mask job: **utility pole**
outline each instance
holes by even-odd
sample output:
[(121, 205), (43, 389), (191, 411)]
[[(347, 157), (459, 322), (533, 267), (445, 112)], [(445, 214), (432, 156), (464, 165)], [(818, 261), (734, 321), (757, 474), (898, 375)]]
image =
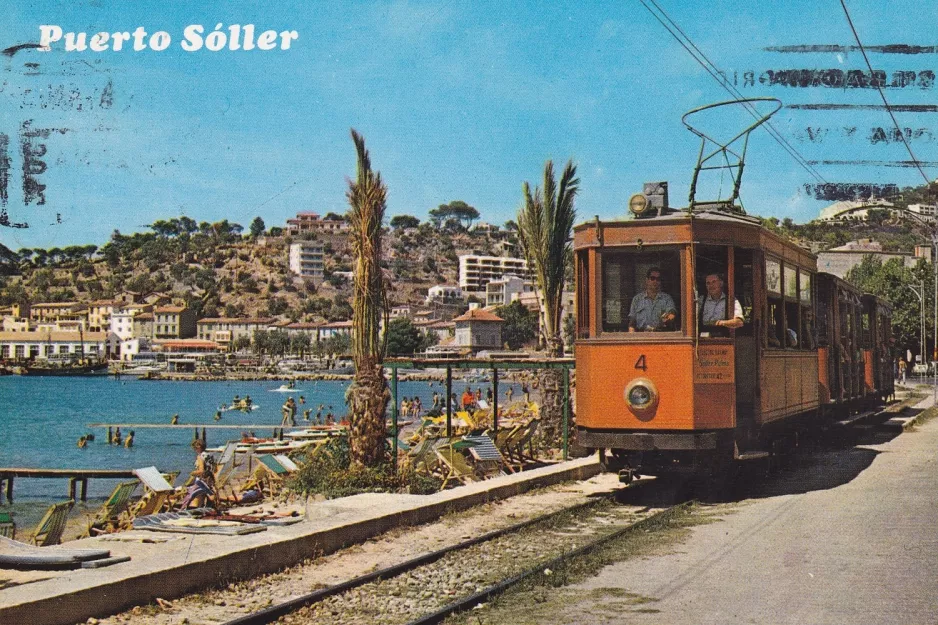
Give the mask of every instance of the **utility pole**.
[(905, 285), (920, 299), (920, 344), (921, 364), (925, 364), (925, 351), (926, 347), (925, 336), (925, 324), (924, 320), (925, 316), (924, 289), (924, 280), (920, 284), (920, 289), (917, 289), (911, 285)]

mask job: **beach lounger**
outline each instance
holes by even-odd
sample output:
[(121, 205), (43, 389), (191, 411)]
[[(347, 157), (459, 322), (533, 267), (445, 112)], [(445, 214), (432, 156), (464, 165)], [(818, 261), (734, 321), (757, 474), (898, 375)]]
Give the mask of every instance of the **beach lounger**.
[(66, 526), (67, 517), (75, 502), (72, 500), (51, 505), (45, 514), (35, 530), (31, 540), (37, 546), (41, 547), (59, 544)]
[(112, 531), (118, 528), (120, 515), (128, 509), (132, 493), (136, 490), (138, 484), (137, 480), (119, 483), (88, 527), (88, 535), (93, 536)]
[(514, 472), (513, 467), (496, 447), (493, 440), (486, 434), (475, 436), (465, 436), (463, 440), (473, 444), (467, 450), (474, 461), (479, 473), (484, 477), (490, 477), (494, 475), (504, 475), (506, 469), (510, 472)]
[(174, 488), (154, 466), (133, 470), (146, 490), (145, 494), (132, 510), (133, 516), (144, 516), (161, 512), (175, 492)]
[(445, 469), (445, 473), (441, 489), (445, 489), (450, 480), (454, 479), (466, 484), (476, 481), (473, 469), (468, 463), (466, 459), (461, 452), (454, 448), (453, 445), (447, 445), (438, 449), (434, 449), (435, 454)]
[(112, 557), (109, 550), (101, 549), (75, 549), (38, 547), (0, 536), (0, 569), (33, 570), (67, 570), (81, 568), (96, 568), (130, 560), (130, 556), (118, 556)]

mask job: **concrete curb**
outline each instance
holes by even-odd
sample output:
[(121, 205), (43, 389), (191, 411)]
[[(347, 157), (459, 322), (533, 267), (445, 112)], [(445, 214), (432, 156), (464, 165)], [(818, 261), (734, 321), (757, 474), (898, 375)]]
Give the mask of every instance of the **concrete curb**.
[[(138, 559), (106, 569), (77, 571), (65, 576), (0, 590), (0, 623), (29, 623), (33, 625), (67, 625), (95, 617), (104, 617), (138, 605), (151, 604), (157, 597), (171, 599), (202, 589), (271, 573), (299, 563), (306, 559), (330, 553), (349, 545), (362, 542), (394, 528), (422, 524), (449, 513), (514, 496), (533, 489), (562, 482), (587, 479), (601, 472), (596, 455), (468, 485), (428, 496), (398, 495), (363, 495), (311, 505), (329, 518), (309, 518), (304, 522), (238, 538), (194, 536), (186, 541), (188, 548), (167, 549), (167, 553)], [(123, 546), (94, 539), (71, 542), (69, 547), (106, 546), (118, 553), (125, 550)]]

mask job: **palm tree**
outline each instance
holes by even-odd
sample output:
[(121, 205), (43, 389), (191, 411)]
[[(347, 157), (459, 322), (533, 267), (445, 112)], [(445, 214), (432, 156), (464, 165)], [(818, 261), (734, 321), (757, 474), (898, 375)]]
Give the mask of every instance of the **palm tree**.
[(380, 328), (382, 316), (387, 323), (387, 304), (383, 273), (380, 266), (382, 235), (381, 229), (386, 207), (387, 188), (382, 182), (380, 174), (372, 171), (369, 154), (365, 146), (364, 138), (352, 128), (351, 133), (357, 152), (357, 178), (349, 183), (347, 197), (351, 208), (348, 214), (350, 225), (350, 243), (355, 260), (354, 274), (353, 335), (352, 349), (356, 372), (353, 380), (346, 393), (346, 401), (350, 410), (350, 454), (352, 463), (359, 466), (375, 466), (385, 460), (384, 443), (386, 435), (385, 414), (390, 395), (383, 369), (385, 346), (381, 339)]
[(550, 355), (560, 357), (564, 354), (561, 330), (561, 308), (566, 269), (572, 261), (571, 233), (576, 214), (574, 204), (580, 180), (576, 177), (576, 167), (570, 160), (562, 173), (559, 189), (555, 180), (552, 161), (548, 160), (544, 172), (544, 191), (536, 188), (532, 196), (528, 182), (523, 183), (523, 205), (519, 211), (517, 218), (520, 242), (526, 258), (533, 270), (542, 299), (542, 308), (544, 340)]
[[(569, 160), (560, 179), (559, 190), (555, 180), (552, 160), (545, 164), (543, 193), (536, 187), (532, 195), (528, 182), (523, 183), (523, 204), (517, 216), (518, 235), (526, 258), (534, 273), (541, 300), (544, 342), (549, 356), (563, 357), (563, 343), (561, 331), (562, 296), (567, 266), (572, 262), (571, 234), (575, 216), (574, 201), (578, 190), (579, 180), (576, 176), (576, 166)], [(551, 445), (559, 437), (563, 408), (560, 370), (546, 369), (540, 375), (540, 386), (543, 394), (542, 411), (544, 439)]]

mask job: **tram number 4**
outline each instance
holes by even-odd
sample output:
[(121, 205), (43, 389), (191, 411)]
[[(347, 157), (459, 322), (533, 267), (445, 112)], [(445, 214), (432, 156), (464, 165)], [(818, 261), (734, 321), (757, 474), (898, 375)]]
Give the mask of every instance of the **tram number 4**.
[(646, 359), (645, 355), (640, 355), (635, 364), (634, 368), (639, 369), (643, 371), (647, 371), (647, 366)]

